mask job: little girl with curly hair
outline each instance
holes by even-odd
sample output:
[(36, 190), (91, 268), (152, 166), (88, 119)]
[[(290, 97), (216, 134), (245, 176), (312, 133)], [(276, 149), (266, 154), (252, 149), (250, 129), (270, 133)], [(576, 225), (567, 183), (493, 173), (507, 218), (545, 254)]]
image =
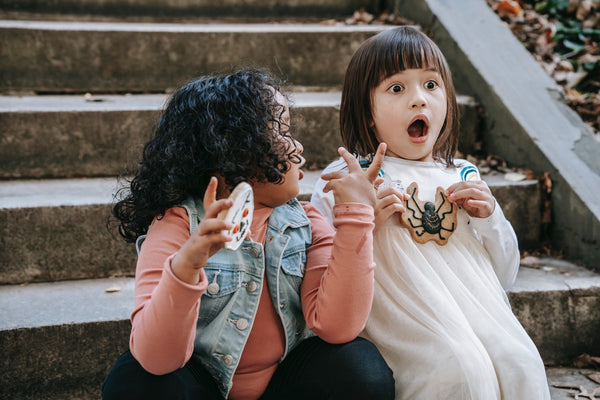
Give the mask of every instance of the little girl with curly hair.
[[(350, 153), (340, 148), (340, 154), (348, 163), (348, 172), (330, 179), (327, 188), (335, 194), (334, 230), (311, 204), (296, 200), (303, 171), (302, 145), (290, 136), (290, 109), (278, 83), (267, 73), (259, 70), (244, 70), (228, 75), (204, 77), (186, 84), (174, 93), (164, 111), (153, 138), (146, 144), (138, 171), (113, 209), (124, 240), (140, 244), (135, 281), (135, 308), (131, 317), (130, 350), (125, 352), (112, 367), (103, 385), (103, 399), (349, 399), (356, 398), (391, 399), (394, 395), (392, 372), (372, 343), (356, 336), (363, 328), (372, 304), (373, 286), (372, 235), (376, 197), (373, 184), (386, 147), (381, 145), (372, 168), (365, 174)], [(233, 238), (228, 232), (234, 225), (219, 216), (233, 206), (229, 194), (242, 181), (252, 186), (253, 212), (249, 234), (237, 250), (223, 248)]]

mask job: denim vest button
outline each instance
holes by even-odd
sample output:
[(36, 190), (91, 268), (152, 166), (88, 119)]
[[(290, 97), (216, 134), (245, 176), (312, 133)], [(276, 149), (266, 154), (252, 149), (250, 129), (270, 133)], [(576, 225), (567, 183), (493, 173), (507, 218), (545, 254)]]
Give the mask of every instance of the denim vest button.
[(249, 324), (247, 319), (240, 319), (236, 321), (236, 326), (239, 330), (243, 330), (247, 328)]
[(229, 366), (233, 364), (233, 357), (230, 355), (225, 355), (223, 358), (223, 363), (227, 366)]
[(247, 286), (247, 290), (252, 293), (258, 289), (258, 285), (257, 282), (253, 281), (250, 281)]
[(213, 282), (212, 283), (208, 285), (207, 289), (208, 293), (214, 295), (218, 293), (220, 288), (218, 284), (219, 283)]
[(250, 250), (251, 253), (253, 257), (258, 258), (260, 255), (260, 250), (258, 248), (254, 247), (253, 246)]

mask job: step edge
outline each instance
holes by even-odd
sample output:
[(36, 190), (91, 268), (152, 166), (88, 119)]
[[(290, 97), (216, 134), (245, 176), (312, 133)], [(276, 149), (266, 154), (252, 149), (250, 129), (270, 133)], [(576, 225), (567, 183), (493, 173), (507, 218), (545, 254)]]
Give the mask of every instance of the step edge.
[(339, 32), (343, 33), (354, 32), (377, 32), (395, 27), (395, 25), (347, 25), (343, 23), (330, 25), (318, 23), (309, 23), (305, 24), (299, 23), (217, 23), (213, 24), (189, 23), (133, 22), (109, 22), (87, 21), (50, 21), (28, 20), (5, 20), (0, 20), (0, 29), (38, 30), (53, 31), (87, 31), (110, 32), (120, 31), (125, 32), (163, 32), (186, 33), (226, 32), (235, 33), (318, 33)]
[[(108, 278), (90, 279), (0, 286), (0, 330), (32, 329), (49, 326), (96, 323), (127, 320), (134, 308), (134, 277)], [(530, 293), (555, 292), (571, 292), (576, 289), (583, 292), (600, 293), (600, 274), (563, 260), (544, 258), (541, 262), (547, 265), (557, 265), (561, 268), (549, 271), (521, 266), (516, 284), (506, 292), (509, 297)], [(59, 312), (63, 317), (48, 318), (46, 323), (40, 323), (40, 315), (53, 315), (53, 312)], [(564, 275), (565, 270), (581, 275), (572, 279)], [(106, 292), (119, 286), (119, 291), (115, 293)], [(68, 310), (61, 308), (68, 303)], [(528, 270), (533, 273), (522, 273)], [(532, 285), (538, 285), (532, 290)], [(27, 307), (33, 307), (30, 311)], [(72, 301), (79, 298), (77, 302)]]
[[(120, 178), (114, 177), (98, 178), (51, 179), (29, 180), (12, 180), (0, 181), (0, 209), (18, 209), (44, 207), (74, 206), (112, 204), (118, 190), (127, 183), (120, 184)], [(538, 180), (526, 180), (515, 182), (504, 179), (501, 175), (482, 175), (483, 179), (490, 188), (538, 185)], [(304, 198), (312, 193), (314, 186), (321, 174), (322, 170), (304, 171), (304, 177), (300, 182), (300, 192), (298, 196)]]

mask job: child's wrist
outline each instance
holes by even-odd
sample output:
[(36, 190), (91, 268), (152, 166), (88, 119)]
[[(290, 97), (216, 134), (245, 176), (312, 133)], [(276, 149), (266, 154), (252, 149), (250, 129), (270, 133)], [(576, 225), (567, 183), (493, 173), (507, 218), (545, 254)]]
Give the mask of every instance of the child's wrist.
[(185, 262), (180, 259), (180, 253), (176, 253), (170, 261), (170, 267), (173, 274), (176, 278), (188, 284), (197, 285), (200, 281), (200, 277), (202, 268), (191, 268), (185, 265)]

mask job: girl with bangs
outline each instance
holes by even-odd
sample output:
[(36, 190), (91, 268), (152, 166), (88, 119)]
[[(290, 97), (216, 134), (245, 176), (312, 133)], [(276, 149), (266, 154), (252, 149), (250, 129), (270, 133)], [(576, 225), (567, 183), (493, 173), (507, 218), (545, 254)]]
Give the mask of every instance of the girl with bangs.
[[(341, 134), (345, 147), (356, 155), (362, 164), (368, 165), (379, 144), (385, 142), (388, 148), (377, 181), (377, 202), (375, 208), (374, 258), (376, 263), (374, 302), (363, 336), (376, 344), (393, 371), (396, 384), (396, 399), (470, 399), (541, 400), (550, 398), (544, 366), (536, 347), (512, 312), (505, 292), (515, 281), (520, 259), (516, 234), (474, 164), (454, 157), (458, 142), (458, 109), (450, 70), (439, 48), (425, 35), (412, 27), (399, 27), (382, 32), (363, 43), (353, 56), (348, 66), (343, 86), (340, 116)], [(333, 199), (323, 179), (316, 184), (311, 202), (330, 219)], [(347, 168), (340, 159), (329, 165), (321, 177), (331, 180)]]

